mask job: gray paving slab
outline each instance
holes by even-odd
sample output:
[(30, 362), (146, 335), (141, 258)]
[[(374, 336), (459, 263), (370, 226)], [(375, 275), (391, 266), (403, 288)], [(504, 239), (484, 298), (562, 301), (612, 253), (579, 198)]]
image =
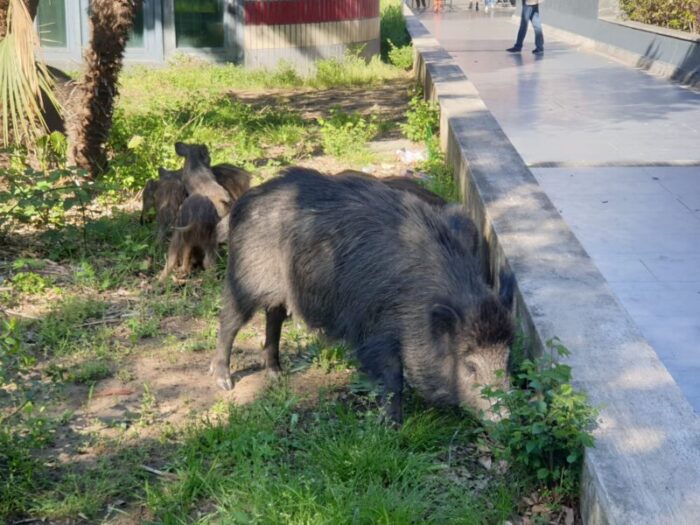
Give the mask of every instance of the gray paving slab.
[[(612, 289), (664, 363), (695, 410), (700, 413), (700, 94), (625, 66), (604, 56), (546, 39), (544, 58), (531, 55), (533, 36), (531, 27), (523, 54), (511, 55), (503, 51), (513, 43), (517, 27), (511, 19), (513, 10), (505, 10), (489, 15), (468, 11), (462, 7), (439, 15), (423, 14), (420, 20), (460, 66), (521, 156), (530, 166), (564, 166), (555, 168), (533, 167), (532, 172), (610, 285)], [(546, 23), (546, 3), (541, 9)], [(679, 163), (692, 165), (678, 168)]]
[[(624, 66), (611, 59), (555, 41), (549, 41), (545, 32), (545, 56), (540, 58), (530, 53), (534, 36), (530, 28), (522, 54), (508, 54), (503, 50), (512, 45), (518, 27), (511, 22), (512, 10), (501, 10), (489, 15), (460, 8), (437, 15), (428, 12), (419, 18), (454, 58), (477, 88), (481, 97), (526, 162), (531, 165), (546, 162), (562, 163), (584, 161), (602, 164), (631, 162), (656, 163), (676, 161), (700, 162), (700, 106), (697, 93)], [(542, 8), (542, 18), (546, 22), (546, 3)]]

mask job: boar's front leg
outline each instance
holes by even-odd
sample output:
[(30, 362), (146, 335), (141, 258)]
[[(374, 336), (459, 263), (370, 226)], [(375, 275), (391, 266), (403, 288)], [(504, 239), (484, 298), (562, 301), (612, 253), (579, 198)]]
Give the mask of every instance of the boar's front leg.
[(402, 420), (403, 367), (401, 360), (400, 344), (397, 339), (387, 336), (369, 338), (356, 352), (362, 368), (371, 378), (382, 381), (383, 385), (382, 404), (389, 419), (394, 422), (400, 424)]

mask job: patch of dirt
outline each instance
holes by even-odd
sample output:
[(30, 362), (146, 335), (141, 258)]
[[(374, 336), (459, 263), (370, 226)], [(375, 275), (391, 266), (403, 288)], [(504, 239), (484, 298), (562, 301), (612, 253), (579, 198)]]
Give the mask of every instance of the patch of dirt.
[[(230, 92), (232, 99), (243, 102), (257, 108), (283, 106), (294, 108), (306, 120), (328, 117), (334, 108), (347, 113), (356, 112), (366, 116), (374, 115), (384, 122), (398, 122), (403, 120), (408, 98), (414, 84), (411, 78), (394, 80), (378, 86), (339, 88), (322, 90), (314, 89), (275, 89), (248, 91), (238, 90)], [(394, 138), (401, 136), (397, 131)]]

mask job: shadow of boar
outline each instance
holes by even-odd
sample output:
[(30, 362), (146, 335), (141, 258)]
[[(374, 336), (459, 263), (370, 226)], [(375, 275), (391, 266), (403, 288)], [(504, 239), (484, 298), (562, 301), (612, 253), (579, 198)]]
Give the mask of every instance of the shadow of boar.
[(345, 340), (353, 347), (363, 370), (384, 384), (383, 398), (389, 418), (401, 421), (404, 378), (429, 402), (467, 406), (476, 411), (487, 411), (491, 404), (479, 394), (484, 385), (504, 386), (508, 379), (496, 372), (506, 370), (513, 329), (509, 308), (511, 287), (503, 282), (504, 297), (498, 298), (481, 277), (479, 262), (462, 237), (477, 230), (467, 215), (453, 207), (435, 208), (408, 192), (393, 190), (376, 179), (351, 175), (326, 176), (309, 169), (291, 168), (278, 177), (248, 191), (232, 208), (229, 238), (229, 256), (216, 354), (209, 369), (219, 387), (231, 389), (230, 350), (239, 330), (261, 306), (266, 312), (265, 362), (271, 376), (280, 374), (279, 345), (282, 324), (288, 312), (304, 320), (310, 328), (323, 330), (328, 337)]
[(217, 211), (213, 204), (207, 197), (195, 194), (187, 197), (180, 208), (169, 247), (165, 266), (159, 277), (159, 282), (164, 282), (170, 273), (175, 270), (182, 275), (189, 275), (194, 265), (201, 264), (206, 270), (215, 264), (217, 244), (216, 237), (216, 228), (219, 218)]
[(182, 172), (182, 180), (189, 195), (200, 195), (208, 198), (214, 205), (220, 218), (228, 214), (233, 200), (229, 192), (219, 184), (210, 166), (210, 158), (208, 149), (205, 145), (176, 142), (175, 147), (176, 153), (186, 159)]

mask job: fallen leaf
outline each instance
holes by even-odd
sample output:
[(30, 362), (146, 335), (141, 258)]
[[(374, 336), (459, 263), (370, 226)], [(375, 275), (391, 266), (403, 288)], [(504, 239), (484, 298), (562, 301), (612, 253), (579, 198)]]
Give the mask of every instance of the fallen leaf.
[(125, 389), (109, 389), (93, 394), (93, 398), (105, 397), (114, 396), (125, 396), (133, 394), (135, 390)]
[(490, 470), (492, 466), (492, 458), (488, 456), (481, 456), (478, 460), (479, 464), (481, 464), (486, 470)]
[(566, 506), (562, 506), (563, 511), (564, 509), (565, 515), (565, 519), (564, 521), (565, 525), (573, 525), (574, 523), (574, 510), (571, 508)]

